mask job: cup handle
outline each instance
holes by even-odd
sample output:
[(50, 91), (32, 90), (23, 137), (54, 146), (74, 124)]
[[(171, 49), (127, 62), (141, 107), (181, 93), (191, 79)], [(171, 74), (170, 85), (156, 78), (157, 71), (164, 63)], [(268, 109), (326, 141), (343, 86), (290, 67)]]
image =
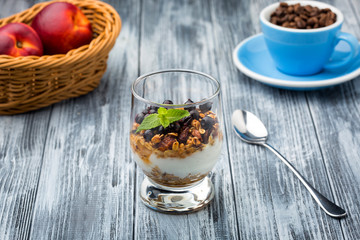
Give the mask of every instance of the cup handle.
[(359, 43), (356, 37), (351, 34), (343, 32), (339, 32), (336, 37), (334, 48), (341, 41), (345, 41), (350, 46), (351, 50), (346, 58), (342, 60), (325, 64), (324, 68), (328, 70), (332, 70), (343, 67), (348, 66), (350, 66), (353, 62), (352, 60), (356, 57), (359, 51)]

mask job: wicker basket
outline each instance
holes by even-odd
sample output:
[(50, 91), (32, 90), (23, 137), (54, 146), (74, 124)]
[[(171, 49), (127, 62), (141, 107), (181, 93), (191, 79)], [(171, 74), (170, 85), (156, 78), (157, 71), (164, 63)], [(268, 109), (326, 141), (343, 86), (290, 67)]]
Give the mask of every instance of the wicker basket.
[[(76, 97), (88, 93), (98, 86), (100, 80), (106, 69), (106, 63), (109, 51), (111, 50), (121, 29), (121, 20), (117, 12), (109, 5), (103, 2), (94, 0), (64, 0), (78, 6), (88, 18), (90, 20), (94, 34), (93, 39), (90, 44), (70, 51), (66, 54), (37, 56), (15, 57), (0, 55), (0, 114), (7, 115), (26, 112), (44, 107), (68, 98)], [(0, 20), (0, 27), (11, 22), (21, 22), (29, 24), (37, 13), (46, 6), (54, 1), (37, 4), (22, 12)]]

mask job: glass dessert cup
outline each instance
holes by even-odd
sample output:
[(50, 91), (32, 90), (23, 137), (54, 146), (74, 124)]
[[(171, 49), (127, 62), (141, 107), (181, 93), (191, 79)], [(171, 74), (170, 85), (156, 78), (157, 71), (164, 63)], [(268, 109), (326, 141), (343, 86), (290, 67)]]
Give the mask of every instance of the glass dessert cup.
[(218, 81), (209, 75), (191, 70), (171, 69), (151, 73), (140, 76), (132, 85), (132, 94), (130, 144), (136, 162), (146, 176), (141, 185), (140, 196), (145, 205), (157, 211), (171, 213), (187, 213), (199, 210), (208, 204), (214, 197), (214, 186), (208, 177), (219, 157), (223, 140), (221, 121), (222, 113), (220, 99), (220, 85)]

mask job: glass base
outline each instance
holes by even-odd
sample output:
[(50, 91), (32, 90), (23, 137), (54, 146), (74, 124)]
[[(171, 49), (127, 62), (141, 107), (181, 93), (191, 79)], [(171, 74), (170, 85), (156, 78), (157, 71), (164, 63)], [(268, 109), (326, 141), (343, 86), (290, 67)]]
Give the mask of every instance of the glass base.
[(210, 179), (206, 177), (200, 182), (197, 185), (184, 188), (171, 188), (163, 186), (153, 183), (150, 179), (146, 177), (143, 181), (141, 186), (140, 195), (143, 202), (146, 206), (154, 210), (165, 213), (171, 213), (175, 214), (188, 213), (194, 212), (202, 209), (213, 199), (214, 195), (214, 188), (212, 183)]

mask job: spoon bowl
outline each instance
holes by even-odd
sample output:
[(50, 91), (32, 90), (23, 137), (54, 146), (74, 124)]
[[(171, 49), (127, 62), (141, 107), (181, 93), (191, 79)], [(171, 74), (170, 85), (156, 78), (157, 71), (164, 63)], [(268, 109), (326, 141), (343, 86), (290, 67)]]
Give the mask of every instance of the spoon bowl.
[(257, 144), (262, 144), (266, 142), (268, 136), (268, 132), (265, 126), (260, 120), (260, 119), (250, 112), (241, 110), (235, 110), (232, 116), (232, 120), (233, 128), (236, 134), (244, 141), (248, 143)]
[(329, 200), (320, 193), (309, 184), (305, 179), (295, 168), (291, 163), (274, 148), (266, 142), (268, 136), (268, 132), (265, 126), (259, 118), (250, 112), (243, 110), (235, 110), (232, 115), (232, 127), (237, 135), (245, 142), (260, 145), (265, 147), (272, 151), (277, 157), (283, 161), (301, 182), (306, 188), (314, 199), (325, 212), (332, 217), (339, 218), (346, 216), (346, 211)]

